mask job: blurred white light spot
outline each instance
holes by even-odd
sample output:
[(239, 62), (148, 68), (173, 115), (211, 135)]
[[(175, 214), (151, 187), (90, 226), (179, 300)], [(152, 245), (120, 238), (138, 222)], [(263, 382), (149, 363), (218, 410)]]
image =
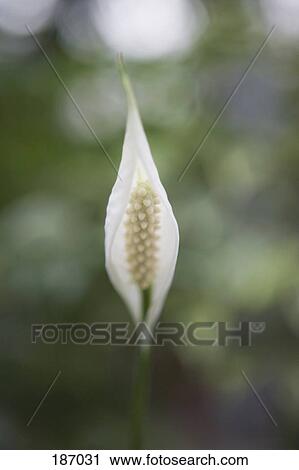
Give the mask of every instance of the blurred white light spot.
[(41, 30), (47, 25), (52, 16), (58, 0), (0, 0), (0, 29), (8, 33), (18, 35), (29, 35), (26, 25), (29, 25), (32, 30), (36, 32)]
[(187, 50), (204, 30), (207, 20), (207, 13), (202, 4), (198, 1), (196, 11), (187, 0), (113, 0), (94, 0), (91, 13), (95, 26), (108, 46), (117, 52), (123, 52), (125, 56), (140, 59), (152, 59), (167, 55), (178, 54)]
[(266, 19), (270, 26), (276, 25), (279, 32), (285, 36), (290, 38), (295, 37), (299, 35), (299, 4), (298, 0), (263, 0), (262, 4), (264, 11)]

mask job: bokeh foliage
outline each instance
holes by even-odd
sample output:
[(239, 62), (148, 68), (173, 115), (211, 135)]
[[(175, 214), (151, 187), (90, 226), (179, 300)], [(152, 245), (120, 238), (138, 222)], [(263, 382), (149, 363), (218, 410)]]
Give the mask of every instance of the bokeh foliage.
[[(148, 448), (295, 448), (298, 434), (298, 333), (299, 244), (298, 235), (299, 162), (298, 125), (299, 94), (298, 83), (299, 59), (297, 42), (280, 37), (279, 27), (274, 34), (182, 180), (178, 178), (265, 37), (269, 29), (262, 19), (258, 2), (248, 9), (248, 2), (205, 2), (210, 21), (206, 31), (186, 55), (147, 62), (127, 61), (153, 154), (179, 223), (181, 239), (176, 275), (163, 314), (164, 321), (231, 321), (233, 326), (242, 320), (266, 322), (266, 329), (249, 348), (165, 347), (153, 351), (151, 412), (147, 424)], [(0, 163), (1, 317), (1, 349), (0, 427), (2, 448), (127, 448), (128, 408), (135, 348), (31, 344), (31, 323), (122, 321), (130, 319), (128, 313), (109, 282), (104, 268), (103, 227), (107, 202), (115, 177), (114, 171), (82, 120), (40, 51), (37, 47), (29, 56), (19, 58), (7, 57), (1, 62), (0, 87), (1, 157)], [(80, 60), (63, 49), (54, 26), (38, 36), (42, 44), (115, 163), (119, 163), (125, 123), (125, 103), (112, 53), (102, 46), (90, 60)], [(246, 371), (278, 423), (278, 428), (274, 427), (242, 376), (241, 370)], [(31, 425), (25, 425), (58, 370), (63, 372)]]

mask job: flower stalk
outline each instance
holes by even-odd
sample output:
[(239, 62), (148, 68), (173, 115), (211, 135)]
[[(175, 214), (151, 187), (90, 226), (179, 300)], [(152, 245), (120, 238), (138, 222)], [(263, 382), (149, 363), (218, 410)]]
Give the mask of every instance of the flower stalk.
[[(150, 368), (151, 350), (149, 346), (138, 346), (135, 375), (134, 380), (134, 386), (132, 396), (132, 407), (130, 444), (132, 449), (141, 450), (144, 446), (145, 423), (148, 410), (150, 385)], [(150, 288), (143, 290), (143, 320), (145, 319), (148, 308), (150, 304), (150, 294), (151, 296)]]
[(144, 441), (145, 425), (148, 408), (150, 384), (150, 347), (139, 346), (138, 349), (134, 385), (132, 397), (131, 435), (130, 437), (131, 441), (131, 449), (140, 450), (144, 448)]

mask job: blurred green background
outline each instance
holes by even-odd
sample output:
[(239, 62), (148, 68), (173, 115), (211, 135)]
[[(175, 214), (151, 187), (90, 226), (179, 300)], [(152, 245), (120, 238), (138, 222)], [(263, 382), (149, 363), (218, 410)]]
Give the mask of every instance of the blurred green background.
[[(296, 0), (225, 1), (153, 0), (50, 0), (34, 1), (0, 0), (0, 120), (1, 124), (0, 223), (0, 303), (0, 448), (127, 448), (129, 405), (135, 356), (135, 348), (31, 344), (32, 323), (129, 321), (128, 312), (108, 280), (104, 266), (103, 227), (107, 202), (116, 174), (26, 27), (30, 27), (115, 163), (119, 164), (126, 117), (125, 101), (114, 59), (118, 51), (124, 54), (158, 170), (173, 207), (180, 229), (181, 241), (176, 273), (163, 313), (163, 321), (265, 321), (267, 330), (255, 338), (251, 347), (161, 347), (153, 350), (151, 404), (146, 424), (147, 448), (169, 449), (208, 448), (297, 448), (299, 432), (299, 373), (298, 369), (299, 301), (299, 159), (298, 123), (299, 95), (299, 6)], [(275, 31), (180, 183), (178, 178), (274, 24)], [(277, 423), (276, 428), (240, 372), (244, 370)], [(31, 424), (25, 426), (59, 370), (61, 374)]]

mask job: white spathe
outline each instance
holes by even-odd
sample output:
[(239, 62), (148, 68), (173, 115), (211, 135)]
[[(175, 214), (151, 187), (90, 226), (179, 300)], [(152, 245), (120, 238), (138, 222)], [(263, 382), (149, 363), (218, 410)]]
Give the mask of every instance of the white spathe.
[(129, 271), (126, 258), (125, 235), (125, 217), (131, 193), (140, 179), (148, 181), (156, 194), (159, 198), (161, 211), (159, 215), (160, 224), (157, 257), (158, 257), (154, 280), (151, 289), (151, 299), (145, 320), (150, 327), (154, 325), (158, 319), (173, 278), (177, 259), (179, 243), (179, 235), (177, 223), (164, 188), (160, 180), (143, 127), (128, 76), (122, 71), (122, 77), (128, 103), (128, 112), (126, 130), (118, 176), (114, 185), (108, 202), (105, 225), (105, 259), (107, 272), (114, 287), (126, 303), (135, 321), (142, 321), (142, 292), (139, 286), (133, 281)]

